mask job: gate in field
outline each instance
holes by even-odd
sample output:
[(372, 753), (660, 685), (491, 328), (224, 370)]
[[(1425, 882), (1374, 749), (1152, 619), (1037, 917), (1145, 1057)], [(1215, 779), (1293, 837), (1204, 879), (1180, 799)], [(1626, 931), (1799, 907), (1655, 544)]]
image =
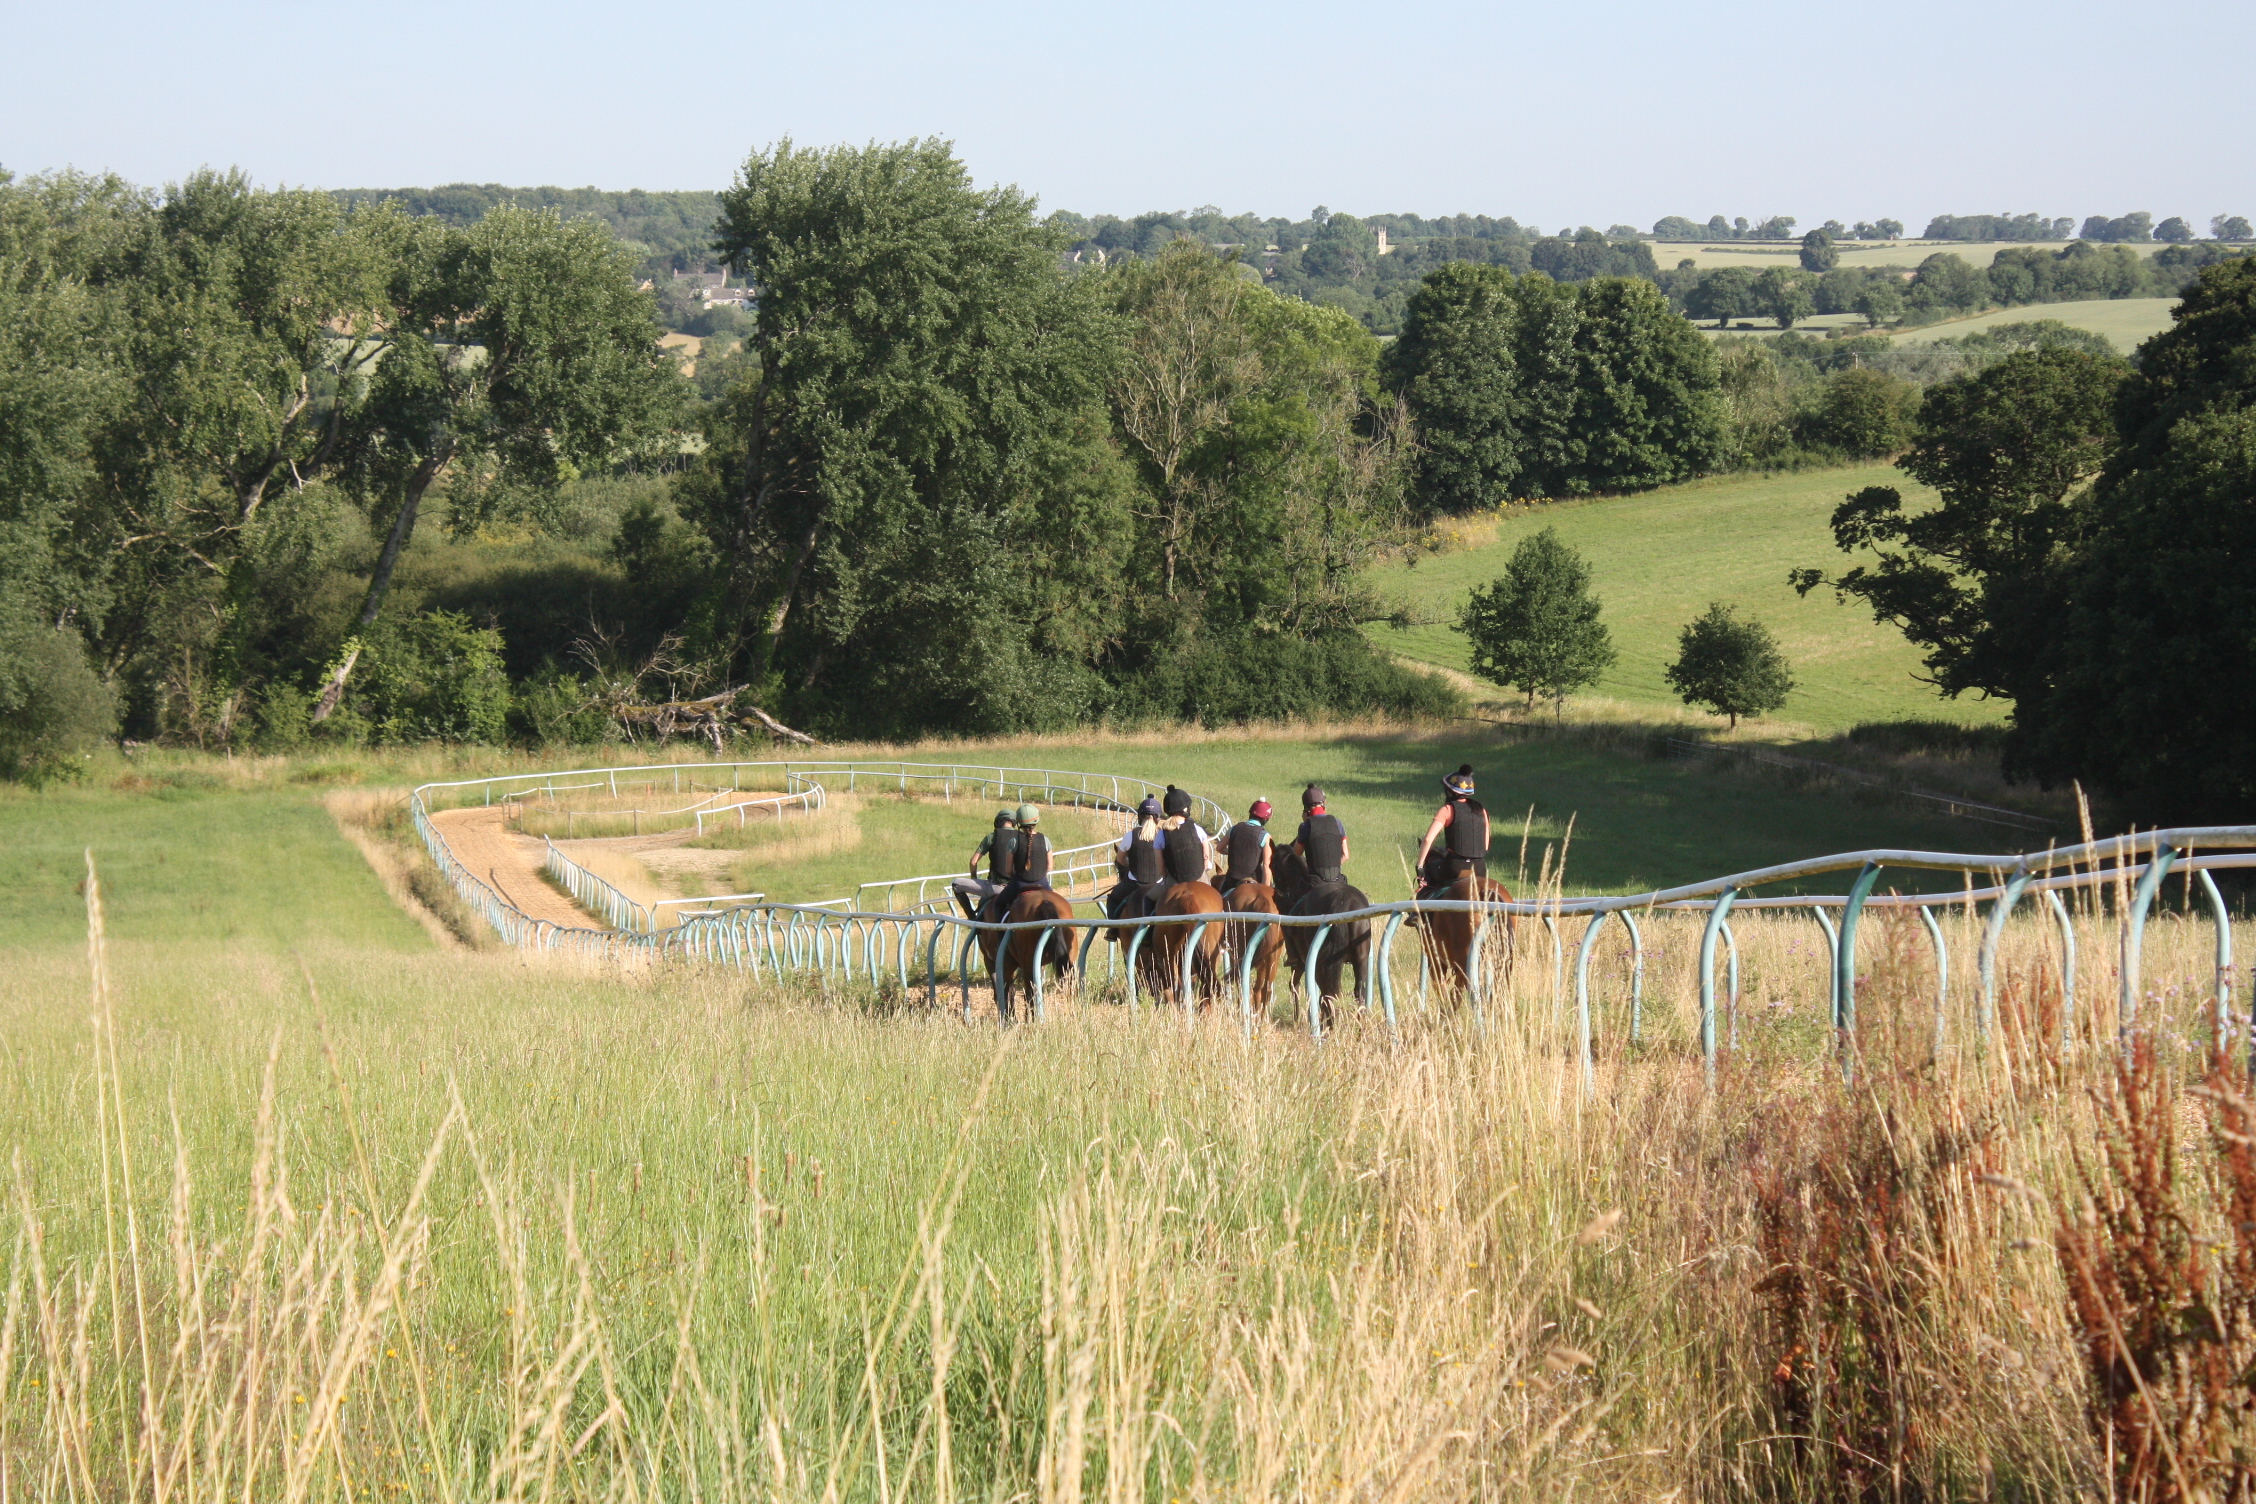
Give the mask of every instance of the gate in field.
[[(1949, 950), (1937, 912), (1988, 905), (1977, 951), (1976, 1039), (1986, 1045), (1996, 1017), (1998, 947), (2007, 922), (2027, 899), (2054, 919), (2063, 956), (2062, 1034), (2074, 1017), (2077, 938), (2064, 893), (2116, 891), (2118, 1027), (2125, 1035), (2137, 1025), (2143, 934), (2164, 878), (2177, 873), (2200, 896), (2214, 932), (2214, 979), (2207, 1012), (2216, 1049), (2233, 1038), (2236, 978), (2228, 907), (2212, 872), (2256, 867), (2256, 826), (2179, 827), (2014, 855), (1875, 850), (1812, 858), (1643, 894), (1515, 901), (1397, 901), (1325, 916), (1205, 915), (980, 924), (953, 913), (946, 895), (951, 874), (863, 884), (856, 897), (813, 904), (771, 904), (759, 893), (641, 905), (549, 844), (549, 874), (613, 929), (573, 928), (530, 918), (456, 860), (430, 818), (433, 808), (520, 800), (539, 794), (689, 777), (688, 794), (733, 795), (732, 810), (770, 779), (803, 808), (820, 809), (828, 790), (868, 788), (1091, 808), (1124, 815), (1162, 786), (1116, 775), (977, 765), (790, 761), (585, 770), (425, 785), (410, 796), (414, 821), (441, 872), (512, 946), (585, 955), (678, 958), (778, 978), (800, 974), (922, 986), (936, 1006), (944, 961), (970, 1020), (972, 952), (980, 934), (1038, 930), (1030, 1001), (1034, 1017), (1043, 1016), (1042, 959), (1050, 945), (1079, 946), (1073, 965), (1084, 981), (1103, 932), (1130, 930), (1106, 961), (1125, 972), (1129, 1005), (1137, 1007), (1136, 958), (1147, 937), (1162, 925), (1191, 925), (1177, 994), (1192, 1009), (1191, 960), (1207, 925), (1249, 927), (1243, 956), (1233, 958), (1238, 1009), (1247, 1031), (1268, 1000), (1252, 996), (1252, 952), (1267, 927), (1311, 930), (1303, 988), (1311, 1034), (1324, 1032), (1314, 970), (1328, 935), (1343, 924), (1372, 923), (1377, 1004), (1390, 1030), (1399, 1024), (1393, 953), (1403, 927), (1425, 914), (1470, 913), (1477, 918), (1466, 1001), (1477, 1024), (1491, 989), (1480, 961), (1498, 919), (1540, 922), (1551, 945), (1555, 997), (1568, 996), (1566, 920), (1587, 921), (1572, 951), (1571, 996), (1584, 1083), (1594, 1071), (1589, 971), (1594, 947), (1610, 921), (1619, 920), (1630, 944), (1629, 1039), (1642, 1028), (1646, 964), (1639, 915), (1704, 914), (1697, 963), (1699, 1048), (1711, 1076), (1718, 1056), (1719, 997), (1737, 1001), (1739, 958), (1731, 915), (1777, 909), (1807, 912), (1829, 956), (1831, 1022), (1847, 1060), (1857, 1021), (1857, 943), (1860, 920), (1875, 910), (1916, 912), (1930, 940), (1935, 964), (1934, 1033), (1938, 1052), (1944, 1043), (1950, 992)], [(1965, 889), (1935, 894), (1876, 894), (1875, 886), (1889, 870), (1962, 873)], [(1110, 870), (1109, 842), (1059, 853), (1062, 872), (1092, 879)], [(1752, 889), (1853, 872), (1845, 893), (1754, 897)], [(1218, 835), (1232, 822), (1219, 806), (1200, 798), (1196, 808)], [(1422, 950), (1416, 1002), (1425, 1008), (1432, 989)], [(712, 805), (687, 804), (670, 818), (714, 818)]]

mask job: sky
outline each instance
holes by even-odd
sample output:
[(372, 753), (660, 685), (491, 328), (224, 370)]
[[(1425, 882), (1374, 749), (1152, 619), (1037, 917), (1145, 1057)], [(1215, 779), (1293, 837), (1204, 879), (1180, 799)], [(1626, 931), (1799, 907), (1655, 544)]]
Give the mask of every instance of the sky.
[(1903, 0), (1877, 7), (1756, 0), (1357, 4), (819, 4), (593, 5), (581, 0), (404, 0), (348, 5), (116, 0), (97, 11), (0, 1), (0, 168), (111, 170), (140, 183), (172, 181), (201, 166), (239, 167), (262, 184), (395, 188), (461, 181), (657, 189), (723, 188), (749, 152), (788, 135), (804, 145), (943, 136), (981, 182), (1015, 183), (1053, 209), (1125, 214), (1205, 205), (1298, 218), (1310, 211), (1507, 214), (1544, 227), (1651, 223), (1664, 214), (1903, 220), (1916, 232), (1935, 213), (2123, 214), (2256, 216), (2256, 153), (2249, 150), (2256, 6), (2247, 0), (2156, 0), (2130, 7), (2079, 0)]

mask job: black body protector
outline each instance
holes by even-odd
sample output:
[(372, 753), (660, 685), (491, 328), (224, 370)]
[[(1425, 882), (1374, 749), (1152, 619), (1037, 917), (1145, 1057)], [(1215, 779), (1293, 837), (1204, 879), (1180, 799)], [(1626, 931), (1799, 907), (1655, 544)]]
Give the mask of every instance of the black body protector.
[(1342, 868), (1345, 852), (1345, 828), (1335, 815), (1311, 815), (1303, 821), (1299, 836), (1304, 860), (1309, 868), (1312, 883), (1317, 886), (1333, 885), (1343, 882)]
[(1444, 833), (1444, 841), (1429, 853), (1426, 876), (1429, 887), (1436, 889), (1447, 887), (1469, 870), (1484, 880), (1489, 841), (1489, 828), (1486, 809), (1478, 800), (1468, 797), (1455, 801), (1451, 820)]
[(1196, 825), (1187, 818), (1169, 833), (1170, 838), (1164, 853), (1166, 873), (1170, 882), (1177, 883), (1201, 880), (1205, 874), (1205, 849), (1202, 833)]
[(1126, 876), (1112, 891), (1108, 904), (1108, 916), (1117, 919), (1135, 916), (1129, 911), (1149, 912), (1166, 882), (1166, 870), (1161, 850), (1155, 841), (1142, 835), (1139, 830), (1132, 838), (1126, 854)]
[(1242, 882), (1261, 882), (1263, 853), (1269, 833), (1260, 822), (1248, 819), (1236, 822), (1230, 828), (1225, 840), (1227, 868), (1221, 884), (1222, 891), (1226, 893)]
[(988, 877), (991, 882), (1007, 884), (1016, 876), (1022, 833), (1013, 828), (1003, 828), (995, 831), (989, 852), (990, 864)]
[(1018, 896), (1026, 891), (1050, 888), (1050, 849), (1046, 836), (1038, 832), (1018, 832), (1014, 849), (1016, 861), (1013, 873), (999, 893), (986, 904), (987, 916), (998, 920), (1007, 916)]

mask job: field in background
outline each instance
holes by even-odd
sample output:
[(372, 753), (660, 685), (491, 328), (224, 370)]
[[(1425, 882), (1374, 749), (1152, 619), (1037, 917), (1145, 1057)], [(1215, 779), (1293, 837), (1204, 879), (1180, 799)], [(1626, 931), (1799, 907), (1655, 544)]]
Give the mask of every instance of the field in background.
[(2173, 298), (2072, 301), (1995, 310), (1972, 317), (1896, 332), (1892, 336), (1899, 343), (1916, 344), (1978, 332), (1998, 325), (2049, 319), (2107, 336), (2121, 353), (2128, 355), (2144, 340), (2172, 326), (2171, 311), (2179, 301)]
[(1373, 640), (1406, 658), (1462, 672), (1470, 660), (1454, 617), (1471, 589), (1495, 579), (1520, 539), (1549, 525), (1587, 556), (1619, 658), (1595, 691), (1626, 706), (1669, 714), (1683, 709), (1661, 674), (1678, 652), (1677, 632), (1715, 600), (1733, 604), (1776, 632), (1800, 684), (1777, 719), (1822, 733), (1861, 723), (1914, 717), (1993, 725), (2004, 718), (2004, 704), (1970, 698), (1946, 701), (1915, 679), (1919, 657), (1898, 632), (1822, 589), (1800, 598), (1786, 581), (1789, 568), (1807, 565), (1836, 571), (1845, 561), (1830, 538), (1829, 517), (1847, 494), (1869, 485), (1894, 485), (1915, 505), (1931, 496), (1891, 466), (1873, 465), (1797, 474), (1719, 477), (1630, 497), (1546, 504), (1466, 529), (1467, 547), (1409, 564), (1381, 565), (1367, 578), (1385, 599), (1401, 601), (1438, 624), (1408, 628), (1372, 627)]

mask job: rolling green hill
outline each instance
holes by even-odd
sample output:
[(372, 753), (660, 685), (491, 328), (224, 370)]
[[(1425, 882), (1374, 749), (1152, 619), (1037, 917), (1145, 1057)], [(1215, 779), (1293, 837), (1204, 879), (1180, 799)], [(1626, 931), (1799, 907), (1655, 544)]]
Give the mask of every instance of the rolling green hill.
[(1829, 515), (1847, 493), (1868, 485), (1896, 485), (1910, 498), (1929, 495), (1888, 465), (1782, 475), (1718, 477), (1632, 497), (1544, 504), (1468, 530), (1469, 548), (1376, 569), (1369, 578), (1376, 591), (1441, 624), (1371, 630), (1374, 640), (1407, 659), (1462, 671), (1468, 666), (1467, 644), (1453, 622), (1470, 589), (1496, 578), (1519, 539), (1548, 525), (1587, 556), (1620, 657), (1595, 692), (1634, 706), (1681, 709), (1661, 674), (1676, 654), (1678, 630), (1713, 601), (1732, 603), (1769, 625), (1780, 639), (1800, 683), (1779, 718), (1821, 732), (1839, 731), (1860, 722), (1921, 717), (1980, 724), (2001, 721), (2007, 708), (2000, 702), (1944, 700), (1915, 679), (1919, 657), (1897, 632), (1822, 590), (1799, 598), (1786, 581), (1790, 567), (1842, 565), (1828, 530)]
[(2031, 305), (1995, 310), (1972, 317), (1944, 322), (1894, 333), (1893, 337), (1899, 344), (1917, 344), (1979, 332), (1999, 325), (2048, 319), (2105, 335), (2126, 355), (2149, 337), (2171, 327), (2170, 310), (2177, 306), (2176, 298), (2139, 298), (2131, 299), (2077, 301)]

